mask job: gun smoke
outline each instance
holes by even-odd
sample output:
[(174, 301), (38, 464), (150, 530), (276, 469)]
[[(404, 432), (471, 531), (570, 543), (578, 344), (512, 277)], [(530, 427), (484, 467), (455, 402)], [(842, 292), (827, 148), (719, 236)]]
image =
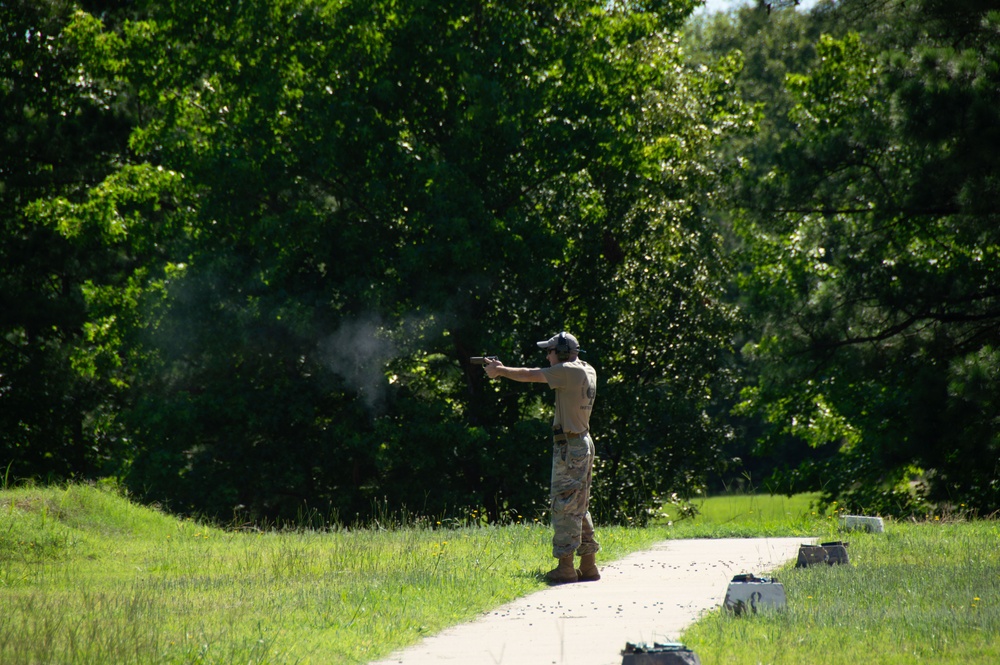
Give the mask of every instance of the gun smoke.
[(375, 317), (365, 318), (344, 322), (334, 333), (320, 341), (318, 347), (319, 358), (324, 366), (343, 380), (347, 388), (356, 392), (370, 410), (377, 413), (385, 402), (388, 385), (384, 371), (385, 365), (397, 355), (397, 350), (380, 320)]

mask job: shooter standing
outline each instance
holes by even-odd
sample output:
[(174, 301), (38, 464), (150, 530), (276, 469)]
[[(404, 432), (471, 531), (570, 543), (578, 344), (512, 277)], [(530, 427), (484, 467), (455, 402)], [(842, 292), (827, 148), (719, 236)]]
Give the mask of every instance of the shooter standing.
[[(502, 377), (519, 382), (546, 382), (556, 395), (553, 425), (553, 448), (551, 486), (550, 490), (553, 537), (553, 555), (560, 563), (545, 576), (553, 584), (600, 580), (600, 575), (595, 560), (600, 547), (594, 536), (594, 528), (589, 509), (592, 472), (595, 449), (590, 433), (589, 420), (596, 394), (597, 378), (594, 368), (578, 358), (581, 350), (577, 339), (569, 333), (564, 332), (536, 344), (545, 351), (550, 367), (544, 368), (505, 367), (499, 360), (494, 359), (485, 365), (485, 371), (490, 378)], [(574, 554), (580, 554), (580, 568), (574, 567)]]

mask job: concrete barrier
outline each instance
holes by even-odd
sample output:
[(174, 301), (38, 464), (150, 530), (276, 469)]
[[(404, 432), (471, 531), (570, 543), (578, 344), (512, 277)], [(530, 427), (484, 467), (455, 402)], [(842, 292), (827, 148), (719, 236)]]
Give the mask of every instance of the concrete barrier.
[(855, 530), (866, 531), (872, 533), (884, 533), (884, 523), (882, 517), (848, 515), (839, 517), (840, 528), (850, 531)]

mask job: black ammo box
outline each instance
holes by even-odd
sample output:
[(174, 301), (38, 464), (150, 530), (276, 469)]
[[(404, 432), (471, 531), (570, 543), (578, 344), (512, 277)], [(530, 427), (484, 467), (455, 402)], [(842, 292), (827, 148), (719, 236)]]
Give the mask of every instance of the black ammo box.
[(623, 658), (622, 665), (701, 665), (701, 661), (696, 654), (682, 644), (676, 643), (663, 644), (655, 643), (651, 646), (644, 644), (637, 644), (627, 643), (622, 653)]

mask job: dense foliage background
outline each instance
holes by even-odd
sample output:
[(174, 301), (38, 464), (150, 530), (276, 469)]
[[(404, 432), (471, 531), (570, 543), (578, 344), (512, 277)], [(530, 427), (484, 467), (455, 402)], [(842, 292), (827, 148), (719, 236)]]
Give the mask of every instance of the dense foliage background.
[(201, 0), (80, 2), (17, 0), (0, 4), (0, 142), (0, 449), (7, 479), (117, 477), (138, 496), (178, 511), (229, 519), (369, 519), (385, 508), (456, 517), (478, 510), (488, 519), (540, 513), (547, 503), (549, 392), (540, 386), (488, 381), (468, 356), (496, 353), (508, 364), (541, 365), (534, 342), (566, 328), (579, 336), (601, 380), (593, 425), (598, 449), (595, 511), (599, 520), (643, 522), (664, 502), (748, 478), (777, 490), (818, 489), (859, 509), (904, 513), (959, 503), (983, 512), (1000, 509), (998, 302), (1000, 15), (987, 1), (842, 0), (801, 12), (780, 1), (694, 19), (695, 0), (518, 2), (479, 0)]
[(737, 412), (761, 416), (768, 426), (762, 433), (763, 451), (789, 451), (800, 440), (817, 449), (796, 468), (779, 469), (774, 485), (819, 488), (849, 504), (889, 513), (919, 512), (931, 505), (994, 511), (1000, 506), (1000, 436), (998, 430), (1000, 311), (997, 252), (1000, 239), (1000, 13), (995, 3), (976, 0), (904, 2), (861, 0), (821, 5), (808, 17), (786, 12), (765, 21), (760, 12), (745, 10), (705, 30), (714, 50), (725, 52), (741, 43), (750, 44), (741, 98), (762, 104), (761, 132), (735, 150), (748, 159), (745, 174), (730, 184), (739, 210), (727, 210), (743, 261), (738, 280), (740, 299), (752, 323), (743, 353), (754, 369)]

